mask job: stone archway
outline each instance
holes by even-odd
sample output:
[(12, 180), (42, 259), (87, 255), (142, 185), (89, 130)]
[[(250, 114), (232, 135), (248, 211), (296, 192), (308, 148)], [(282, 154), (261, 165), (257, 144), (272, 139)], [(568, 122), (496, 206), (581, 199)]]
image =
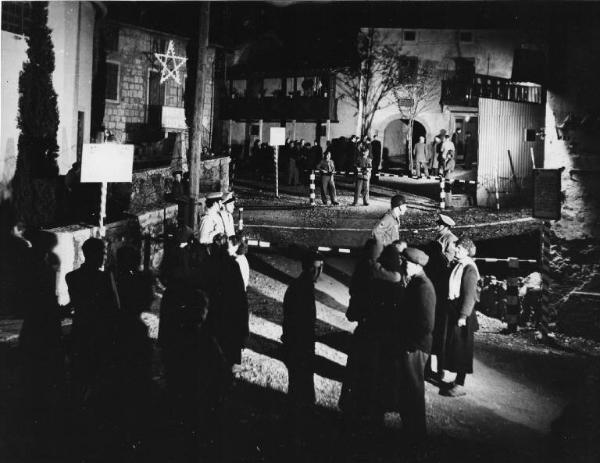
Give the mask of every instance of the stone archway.
[[(383, 158), (388, 160), (388, 164), (394, 165), (399, 164), (407, 165), (408, 161), (408, 156), (409, 150), (407, 138), (409, 127), (409, 120), (396, 117), (388, 120), (381, 124), (383, 135)], [(418, 141), (419, 136), (427, 137), (427, 130), (425, 125), (420, 121), (415, 119), (413, 127), (413, 131), (412, 135), (413, 145)], [(411, 146), (410, 151), (413, 151)]]

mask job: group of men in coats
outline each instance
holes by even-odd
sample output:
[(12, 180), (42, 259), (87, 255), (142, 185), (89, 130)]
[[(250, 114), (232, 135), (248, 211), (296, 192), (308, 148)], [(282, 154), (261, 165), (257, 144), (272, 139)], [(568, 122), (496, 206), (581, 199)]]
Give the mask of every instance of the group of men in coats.
[[(479, 274), (469, 254), (474, 254), (474, 245), (469, 238), (458, 238), (450, 231), (455, 222), (443, 213), (438, 216), (438, 235), (424, 250), (409, 246), (400, 239), (400, 219), (407, 211), (406, 199), (400, 194), (391, 199), (391, 208), (378, 222), (365, 246), (363, 256), (357, 264), (350, 285), (350, 304), (346, 315), (349, 320), (357, 322), (350, 351), (339, 405), (354, 430), (372, 429), (383, 423), (385, 411), (400, 411), (407, 439), (412, 443), (422, 441), (426, 434), (425, 380), (435, 381), (444, 396), (457, 397), (465, 394), (463, 388), (466, 374), (472, 373), (473, 333), (478, 328), (474, 307), (477, 298), (476, 289)], [(314, 366), (315, 284), (322, 271), (323, 259), (319, 254), (309, 253), (302, 259), (302, 273), (287, 289), (284, 299), (283, 341), (289, 375), (290, 416), (297, 429), (307, 429), (306, 418), (315, 399), (313, 379)], [(443, 382), (444, 369), (457, 373), (454, 382)], [(431, 371), (430, 362), (431, 355), (437, 356), (437, 372)]]

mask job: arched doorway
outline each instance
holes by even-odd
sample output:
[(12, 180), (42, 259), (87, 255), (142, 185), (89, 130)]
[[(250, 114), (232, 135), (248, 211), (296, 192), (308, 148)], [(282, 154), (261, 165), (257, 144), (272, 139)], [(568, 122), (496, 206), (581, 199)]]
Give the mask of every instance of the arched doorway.
[[(395, 119), (388, 123), (384, 130), (383, 151), (384, 165), (395, 167), (402, 165), (406, 166), (408, 163), (408, 139), (409, 123), (408, 119)], [(413, 146), (417, 143), (420, 136), (426, 137), (426, 129), (420, 122), (414, 121), (413, 127), (412, 142)]]

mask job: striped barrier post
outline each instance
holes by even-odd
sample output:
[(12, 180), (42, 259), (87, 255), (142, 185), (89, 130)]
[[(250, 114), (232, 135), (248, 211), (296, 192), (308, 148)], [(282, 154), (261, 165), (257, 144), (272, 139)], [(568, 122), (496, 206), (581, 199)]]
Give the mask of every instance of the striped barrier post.
[(315, 198), (316, 198), (315, 193), (315, 172), (316, 171), (312, 170), (309, 177), (310, 181), (309, 188), (310, 191), (309, 196), (309, 202), (311, 206), (315, 206), (316, 205)]
[(549, 334), (549, 297), (550, 275), (550, 268), (549, 264), (551, 260), (550, 249), (550, 222), (546, 221), (542, 223), (540, 233), (540, 260), (541, 288), (541, 294), (538, 313), (536, 315), (536, 331), (538, 331), (540, 339), (547, 339)]
[(443, 176), (441, 176), (440, 179), (440, 201), (439, 205), (440, 209), (444, 210), (446, 207), (446, 203), (445, 184), (445, 180)]
[(243, 214), (244, 208), (239, 208), (238, 211), (238, 231), (243, 231), (244, 226), (243, 219)]
[(509, 269), (511, 269), (510, 275), (507, 281), (507, 310), (506, 319), (508, 326), (508, 332), (517, 332), (518, 320), (520, 312), (519, 295), (519, 284), (518, 277), (519, 263), (520, 263), (518, 258), (510, 257), (507, 260)]

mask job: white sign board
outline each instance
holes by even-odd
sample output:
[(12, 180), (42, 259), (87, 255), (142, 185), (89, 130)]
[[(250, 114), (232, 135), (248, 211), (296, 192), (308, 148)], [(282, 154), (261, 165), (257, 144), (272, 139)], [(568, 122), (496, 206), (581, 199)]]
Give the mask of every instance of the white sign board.
[(185, 112), (184, 108), (176, 107), (162, 106), (162, 127), (166, 128), (175, 129), (179, 129), (183, 130), (187, 128), (185, 117)]
[(280, 146), (285, 145), (285, 127), (271, 127), (270, 130), (270, 146)]
[(111, 143), (105, 143), (101, 144), (83, 144), (81, 171), (81, 183), (132, 182), (132, 177), (134, 150), (134, 145), (127, 145)]

